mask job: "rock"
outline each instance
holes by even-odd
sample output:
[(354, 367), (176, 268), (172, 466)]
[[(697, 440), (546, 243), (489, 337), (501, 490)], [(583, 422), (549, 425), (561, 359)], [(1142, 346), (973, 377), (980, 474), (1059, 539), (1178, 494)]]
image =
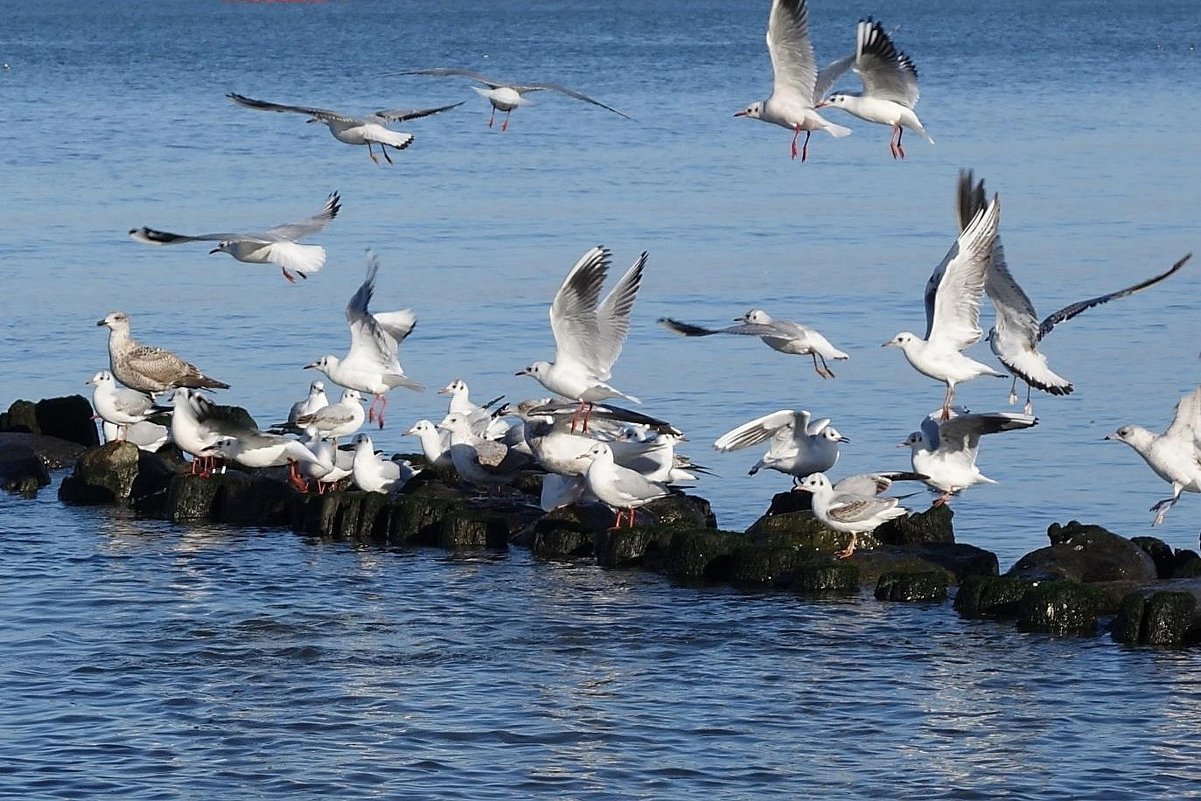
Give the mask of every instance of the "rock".
[(1096, 596), (1086, 585), (1073, 581), (1038, 581), (1022, 597), (1018, 603), (1017, 616), (1018, 625), (1022, 630), (1062, 635), (1091, 634), (1096, 631), (1098, 608)]
[(1052, 545), (1026, 554), (1005, 574), (1012, 577), (1034, 579), (1064, 579), (1076, 582), (1092, 582), (1125, 580), (1140, 581), (1154, 580), (1157, 575), (1155, 561), (1135, 543), (1098, 526), (1072, 521), (1062, 526), (1054, 522), (1047, 530)]
[(788, 589), (797, 592), (810, 594), (849, 593), (857, 592), (859, 588), (859, 570), (855, 565), (845, 561), (832, 561), (826, 562), (809, 562), (801, 565), (792, 576), (788, 584)]
[(1000, 570), (996, 555), (978, 547), (966, 544), (934, 542), (904, 546), (883, 545), (871, 550), (857, 551), (849, 559), (860, 568), (861, 581), (871, 582), (890, 572), (942, 572), (950, 583), (962, 584), (971, 576), (996, 576)]
[(293, 517), (289, 506), (299, 495), (290, 485), (261, 475), (256, 475), (229, 469), (226, 473), (204, 478), (197, 476), (177, 475), (172, 478), (168, 486), (164, 503), (164, 514), (171, 522), (186, 522), (206, 520), (234, 525), (249, 525), (273, 527), (286, 527)]
[(591, 556), (594, 552), (594, 542), (597, 532), (604, 530), (612, 516), (607, 508), (599, 504), (573, 505), (554, 510), (544, 515), (527, 531), (522, 532), (513, 540), (530, 548), (535, 557), (542, 559), (570, 559)]
[(93, 410), (88, 400), (80, 395), (39, 400), (36, 404), (21, 400), (15, 401), (6, 413), (0, 415), (0, 431), (22, 432), (56, 437), (91, 448), (100, 445), (97, 428), (92, 418)]
[(47, 470), (55, 470), (73, 465), (85, 451), (85, 447), (77, 443), (58, 438), (40, 434), (13, 432), (2, 432), (0, 436), (0, 450), (7, 446), (21, 446), (31, 449), (39, 458)]
[(791, 582), (801, 565), (813, 559), (812, 554), (804, 552), (792, 545), (781, 543), (758, 543), (746, 541), (739, 544), (731, 554), (730, 579), (735, 584), (763, 585), (779, 587), (786, 587)]
[(948, 504), (943, 504), (938, 506), (932, 506), (924, 511), (886, 522), (876, 529), (875, 536), (880, 542), (891, 545), (912, 545), (933, 543), (948, 544), (955, 543), (952, 521), (954, 513)]
[(1144, 536), (1130, 538), (1132, 542), (1145, 552), (1152, 560), (1155, 566), (1158, 578), (1162, 579), (1169, 578), (1175, 565), (1175, 560), (1172, 548), (1164, 541), (1154, 537)]
[(1016, 578), (1008, 576), (970, 576), (963, 580), (955, 597), (954, 609), (963, 616), (969, 618), (986, 617), (1012, 617), (1017, 615), (1019, 603), (1024, 595), (1037, 583), (1033, 580)]
[[(830, 529), (814, 517), (811, 511), (797, 511), (763, 515), (747, 530), (746, 535), (751, 542), (781, 545), (790, 545), (805, 550), (812, 556), (820, 554), (831, 556), (847, 547), (850, 535)], [(874, 548), (879, 544), (873, 534), (865, 534), (858, 537), (858, 547), (866, 550)]]
[(945, 601), (948, 594), (948, 579), (945, 571), (910, 572), (890, 572), (880, 576), (875, 591), (875, 596), (878, 600), (891, 601)]
[(29, 445), (21, 443), (0, 443), (0, 483), (6, 491), (20, 494), (28, 498), (34, 497), (40, 487), (48, 485), (51, 481), (46, 467), (36, 453)]
[(680, 524), (695, 528), (706, 528), (715, 529), (717, 525), (716, 517), (708, 500), (698, 496), (679, 493), (651, 502), (638, 511), (638, 516), (649, 515), (648, 523), (661, 526), (668, 526)]
[(1132, 593), (1123, 600), (1119, 611), (1111, 625), (1111, 637), (1118, 642), (1133, 644), (1161, 646), (1177, 646), (1197, 641), (1199, 632), (1196, 621), (1197, 599), (1189, 592), (1154, 592), (1149, 594)]
[(620, 568), (640, 566), (650, 569), (665, 570), (665, 559), (672, 537), (672, 528), (637, 526), (639, 527), (600, 531), (595, 536), (595, 554), (599, 565), (608, 568)]
[(701, 579), (717, 581), (730, 580), (732, 554), (736, 547), (744, 541), (744, 535), (708, 529), (690, 529), (670, 527), (671, 537), (662, 566), (667, 575), (677, 579)]
[(573, 559), (593, 556), (595, 550), (593, 533), (556, 528), (536, 533), (531, 551), (536, 558), (549, 560), (558, 559)]
[(119, 503), (123, 504), (129, 501), (138, 472), (139, 450), (134, 444), (125, 442), (112, 442), (103, 446), (86, 451), (79, 459), (72, 474), (64, 479), (59, 489), (59, 499), (67, 505), (94, 505)]
[(1172, 567), (1168, 577), (1172, 579), (1193, 578), (1201, 576), (1201, 556), (1192, 550), (1182, 549), (1175, 552)]

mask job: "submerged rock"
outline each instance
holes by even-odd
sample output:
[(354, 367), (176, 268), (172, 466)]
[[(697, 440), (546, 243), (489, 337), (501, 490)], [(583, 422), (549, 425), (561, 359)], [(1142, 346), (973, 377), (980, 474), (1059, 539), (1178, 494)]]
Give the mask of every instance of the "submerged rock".
[(1015, 617), (1018, 612), (1018, 605), (1025, 594), (1036, 584), (1035, 580), (1016, 578), (1009, 576), (978, 576), (966, 577), (962, 582), (954, 600), (954, 609), (963, 616), (971, 618), (984, 617)]
[(1054, 522), (1048, 529), (1048, 536), (1052, 544), (1025, 555), (1007, 572), (1008, 576), (1031, 579), (1065, 579), (1076, 582), (1127, 581), (1149, 581), (1157, 577), (1156, 563), (1138, 544), (1098, 526), (1071, 521), (1064, 526)]
[(14, 443), (0, 443), (0, 484), (7, 491), (31, 498), (35, 496), (39, 488), (50, 484), (50, 478), (46, 467), (35, 451), (28, 444)]
[(1197, 642), (1201, 637), (1201, 630), (1197, 618), (1198, 602), (1192, 593), (1180, 591), (1159, 591), (1147, 593), (1132, 593), (1123, 600), (1119, 611), (1111, 625), (1111, 635), (1114, 641), (1131, 644), (1162, 646), (1177, 646)]
[(948, 577), (945, 571), (906, 572), (889, 572), (880, 576), (875, 591), (875, 596), (878, 600), (891, 601), (945, 601), (948, 595)]
[(599, 565), (608, 568), (623, 568), (639, 566), (656, 570), (665, 571), (665, 557), (674, 532), (669, 528), (640, 526), (615, 530), (607, 530), (599, 532), (595, 535), (595, 554)]
[(907, 545), (882, 545), (872, 550), (858, 551), (850, 558), (860, 568), (863, 581), (873, 581), (890, 572), (920, 572), (941, 571), (950, 583), (961, 584), (973, 576), (996, 576), (1000, 570), (996, 554), (968, 544), (934, 542), (930, 543)]
[(1017, 608), (1017, 624), (1022, 630), (1063, 635), (1092, 634), (1097, 628), (1098, 600), (1095, 592), (1085, 585), (1074, 581), (1037, 581), (1021, 598)]

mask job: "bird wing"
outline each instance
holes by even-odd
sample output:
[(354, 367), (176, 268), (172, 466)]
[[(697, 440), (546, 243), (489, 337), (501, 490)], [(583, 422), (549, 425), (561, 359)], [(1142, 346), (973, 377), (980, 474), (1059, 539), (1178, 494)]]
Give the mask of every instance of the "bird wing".
[(578, 91), (557, 83), (537, 82), (522, 85), (514, 88), (520, 91), (545, 90), (554, 91), (608, 110), (624, 118), (633, 120), (634, 118), (606, 104), (596, 100)]
[(738, 325), (717, 329), (712, 329), (679, 321), (672, 318), (661, 318), (657, 321), (669, 330), (680, 335), (693, 337), (720, 334), (728, 334), (747, 335), (761, 337), (782, 337), (787, 335), (781, 329), (774, 324), (760, 324), (742, 323)]
[(187, 235), (164, 231), (143, 226), (142, 228), (130, 230), (129, 235), (134, 239), (148, 244), (167, 245), (198, 241), (225, 241), (229, 240), (248, 241), (257, 241), (265, 244), (271, 241), (260, 236), (262, 235), (249, 235), (231, 232), (211, 233), (196, 235)]
[(337, 191), (331, 193), (319, 211), (310, 217), (303, 221), (276, 226), (263, 233), (271, 241), (293, 242), (311, 234), (319, 232), (331, 221), (336, 217), (340, 210), (340, 197)]
[(438, 77), (465, 77), (486, 85), (493, 89), (512, 85), (502, 81), (488, 77), (476, 72), (458, 68), (427, 68), (401, 72), (400, 75), (422, 75)]
[(1106, 303), (1114, 299), (1121, 298), (1161, 282), (1182, 268), (1191, 257), (1190, 253), (1179, 260), (1167, 271), (1137, 284), (1118, 291), (1075, 303), (1056, 311), (1043, 320), (1038, 330), (1037, 339), (1041, 340), (1058, 324), (1071, 319), (1089, 308)]
[(253, 99), (234, 93), (228, 93), (227, 97), (237, 104), (250, 108), (267, 111), (300, 113), (322, 120), (329, 120), (347, 123), (362, 122), (361, 118), (354, 117), (331, 110), (318, 108), (288, 105)]
[(864, 95), (895, 102), (910, 108), (915, 106), (919, 98), (917, 70), (911, 59), (896, 48), (880, 22), (869, 19), (858, 22), (856, 55), (854, 68), (864, 85)]
[(374, 115), (385, 122), (401, 122), (420, 118), (443, 112), (461, 106), (465, 101), (452, 104), (438, 107), (405, 110), (399, 109), (377, 111)]
[(118, 411), (133, 416), (148, 414), (154, 406), (154, 400), (148, 395), (135, 390), (123, 388), (117, 388), (113, 395), (113, 402)]
[(773, 69), (773, 94), (787, 95), (792, 94), (811, 104), (815, 101), (815, 89), (817, 81), (817, 67), (813, 46), (808, 33), (806, 0), (773, 0), (766, 39)]
[(842, 492), (860, 495), (875, 496), (887, 491), (895, 481), (914, 480), (921, 481), (928, 477), (923, 474), (909, 471), (899, 471), (897, 472), (858, 474), (845, 477), (832, 485), (835, 492)]
[(750, 447), (782, 434), (792, 439), (797, 431), (806, 432), (810, 416), (808, 411), (780, 410), (748, 422), (724, 434), (714, 442), (714, 448), (723, 453)]
[(960, 414), (940, 424), (939, 431), (941, 442), (940, 448), (946, 452), (975, 451), (981, 435), (1032, 427), (1038, 423), (1036, 416), (1006, 412), (992, 412), (994, 413)]
[(619, 465), (615, 465), (607, 484), (623, 497), (633, 502), (653, 500), (670, 494), (670, 489), (664, 484), (652, 481), (636, 471)]
[(834, 83), (854, 64), (857, 54), (853, 52), (829, 64), (818, 72), (813, 95), (815, 101), (823, 100), (833, 87)]
[(367, 277), (348, 303), (345, 312), (351, 335), (351, 345), (346, 359), (367, 363), (399, 371), (396, 350), (399, 341), (389, 334), (369, 310), (369, 304), (373, 294), (375, 278), (379, 267), (378, 258), (372, 252), (368, 257)]
[(199, 370), (173, 353), (159, 347), (139, 344), (125, 352), (122, 359), (128, 368), (159, 383), (173, 383), (182, 375), (200, 375)]
[(1201, 430), (1201, 387), (1198, 388), (1181, 398), (1177, 405), (1175, 415), (1164, 436), (1170, 438), (1180, 438), (1195, 441), (1197, 435)]
[(604, 373), (597, 377), (607, 378), (621, 351), (629, 330), (629, 320), (649, 253), (644, 251), (618, 281), (600, 303), (596, 313), (596, 323), (599, 336), (594, 348), (595, 360)]
[(979, 212), (958, 238), (933, 274), (942, 273), (931, 304), (927, 287), (928, 326), (926, 340), (940, 346), (962, 350), (980, 340), (979, 309), (999, 221), (1000, 206), (999, 198), (994, 198), (987, 208)]
[(956, 206), (958, 230), (962, 231), (967, 228), (977, 212), (987, 206), (985, 187), (983, 179), (978, 182), (974, 181), (973, 171), (960, 169), (956, 198)]
[(549, 311), (550, 321), (556, 345), (555, 363), (572, 362), (586, 366), (602, 380), (609, 377), (596, 355), (596, 348), (601, 339), (601, 333), (597, 320), (597, 310), (601, 289), (610, 264), (610, 251), (598, 246), (585, 253), (571, 269), (556, 294)]
[(831, 519), (846, 523), (854, 523), (868, 520), (881, 512), (896, 506), (899, 501), (895, 498), (881, 498), (865, 496), (851, 493), (835, 493), (827, 510), (827, 514)]
[(934, 451), (939, 449), (941, 445), (941, 434), (939, 421), (934, 415), (929, 415), (922, 420), (920, 427), (930, 451)]

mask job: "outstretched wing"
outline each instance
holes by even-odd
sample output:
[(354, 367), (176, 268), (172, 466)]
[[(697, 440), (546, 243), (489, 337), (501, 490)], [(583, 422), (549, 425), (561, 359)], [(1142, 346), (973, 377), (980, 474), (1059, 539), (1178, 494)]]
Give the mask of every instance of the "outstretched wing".
[(961, 414), (941, 423), (939, 430), (942, 443), (940, 447), (947, 452), (954, 452), (964, 450), (974, 450), (978, 447), (980, 435), (990, 434), (1033, 427), (1038, 424), (1038, 419), (1032, 415), (1004, 412)]
[(728, 452), (753, 446), (779, 435), (785, 435), (791, 438), (798, 432), (803, 436), (808, 428), (810, 416), (809, 411), (780, 410), (748, 422), (724, 434), (714, 442), (714, 448), (721, 452)]
[(428, 68), (400, 72), (399, 75), (421, 75), (439, 77), (464, 77), (486, 85), (493, 89), (512, 85), (502, 81), (491, 78), (470, 70), (455, 68)]
[(604, 380), (599, 374), (606, 371), (600, 366), (596, 353), (596, 347), (602, 336), (597, 323), (597, 308), (599, 304), (600, 292), (610, 264), (610, 251), (599, 246), (589, 250), (575, 264), (556, 293), (549, 312), (551, 326), (556, 344), (555, 362), (574, 362), (591, 370)]
[(644, 251), (618, 281), (600, 304), (596, 313), (596, 323), (599, 336), (594, 348), (596, 364), (604, 371), (598, 377), (607, 378), (620, 353), (629, 330), (629, 320), (649, 253)]
[(634, 120), (631, 116), (578, 91), (557, 83), (541, 82), (520, 85), (522, 86), (516, 88), (523, 90), (543, 90), (554, 91), (608, 110), (624, 118)]
[(164, 231), (143, 226), (142, 228), (129, 230), (129, 235), (135, 240), (150, 244), (161, 245), (177, 244), (198, 241), (223, 241), (228, 240), (259, 241), (265, 243), (269, 241), (258, 236), (251, 236), (232, 232), (210, 233), (195, 235), (187, 235)]
[(440, 113), (461, 106), (467, 101), (462, 101), (449, 105), (429, 108), (404, 110), (399, 109), (375, 111), (375, 116), (386, 122), (401, 122), (420, 118)]
[(264, 236), (277, 241), (294, 242), (306, 236), (319, 232), (331, 221), (336, 217), (340, 210), (340, 198), (339, 193), (335, 191), (330, 194), (320, 210), (309, 218), (299, 222), (280, 225), (272, 228), (265, 232)]
[(352, 123), (360, 119), (333, 110), (310, 107), (287, 105), (254, 99), (235, 93), (228, 93), (227, 97), (237, 104), (257, 110), (297, 113), (307, 115), (318, 119)]
[(962, 233), (933, 274), (941, 276), (933, 301), (933, 312), (928, 322), (927, 341), (960, 351), (980, 340), (979, 309), (998, 226), (1000, 209), (999, 198), (994, 198), (987, 208), (979, 213)]
[(746, 335), (762, 337), (778, 337), (785, 336), (784, 332), (779, 329), (773, 324), (769, 325), (745, 323), (718, 329), (711, 329), (687, 323), (670, 318), (660, 318), (657, 322), (674, 333), (690, 337), (707, 336), (715, 334), (727, 334)]
[(773, 68), (773, 94), (793, 95), (810, 104), (815, 103), (815, 90), (817, 82), (817, 70), (815, 54), (808, 32), (806, 0), (773, 0), (766, 40)]
[(863, 83), (865, 96), (892, 101), (911, 108), (918, 102), (919, 96), (917, 70), (911, 59), (896, 48), (880, 22), (869, 19), (858, 22), (855, 70)]

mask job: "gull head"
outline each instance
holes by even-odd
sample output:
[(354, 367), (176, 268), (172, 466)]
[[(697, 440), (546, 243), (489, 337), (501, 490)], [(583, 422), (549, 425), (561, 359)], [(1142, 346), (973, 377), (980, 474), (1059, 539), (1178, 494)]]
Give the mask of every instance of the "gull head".
[(221, 252), (231, 252), (235, 244), (234, 241), (226, 240), (224, 241), (220, 241), (216, 247), (209, 251), (209, 255)]
[(844, 107), (848, 104), (848, 99), (851, 95), (843, 92), (839, 92), (830, 95), (816, 105), (815, 108), (819, 109), (827, 107)]
[(319, 380), (314, 380), (310, 385), (310, 394), (316, 394), (325, 391), (325, 386), (323, 381)]
[(419, 436), (428, 433), (436, 433), (436, 429), (432, 421), (425, 419), (420, 420), (407, 430), (403, 432), (402, 436), (411, 436), (415, 435)]
[(352, 389), (347, 389), (343, 391), (341, 398), (341, 402), (346, 403), (356, 403), (361, 404), (363, 400), (363, 396), (359, 391)]
[(459, 432), (470, 433), (470, 424), (465, 417), (459, 414), (448, 414), (437, 426), (436, 428), (453, 433)]
[(609, 445), (603, 442), (596, 442), (587, 452), (577, 456), (577, 460), (585, 460), (607, 462), (613, 463), (614, 459), (612, 450)]
[(337, 368), (336, 367), (340, 360), (336, 357), (331, 355), (326, 355), (321, 357), (316, 361), (304, 366), (304, 369), (316, 369), (329, 375), (330, 371)]
[(467, 384), (461, 379), (456, 379), (438, 391), (438, 394), (447, 395), (456, 395), (469, 392)]
[(361, 433), (356, 435), (353, 441), (356, 450), (365, 450), (374, 454), (374, 449), (373, 442), (370, 436), (364, 433)]
[(796, 485), (796, 489), (807, 492), (817, 492), (823, 489), (830, 489), (831, 485), (828, 478), (821, 472), (808, 475)]
[(900, 332), (892, 339), (882, 343), (882, 347), (898, 347), (903, 350), (909, 345), (918, 339), (915, 335), (909, 332)]
[(734, 319), (734, 321), (754, 325), (767, 325), (773, 323), (773, 319), (766, 311), (759, 309), (752, 309), (742, 316)]
[(201, 451), (199, 455), (207, 457), (216, 456), (218, 457), (229, 458), (236, 452), (238, 447), (236, 438), (231, 437), (221, 437), (216, 440), (209, 446)]
[(842, 435), (832, 426), (826, 426), (817, 436), (818, 439), (823, 439), (831, 442), (850, 443), (849, 439)]
[(128, 331), (130, 325), (130, 321), (128, 315), (120, 310), (109, 314), (97, 322), (97, 326), (106, 326), (113, 330), (122, 329)]
[(1104, 440), (1124, 442), (1138, 450), (1147, 449), (1155, 439), (1155, 435), (1143, 427), (1135, 425), (1126, 425), (1105, 436)]
[(515, 375), (528, 375), (540, 380), (543, 380), (549, 373), (551, 366), (549, 362), (543, 361), (536, 361), (527, 367), (516, 372)]
[(98, 386), (103, 383), (107, 383), (111, 384), (114, 380), (112, 374), (107, 370), (101, 370), (85, 383), (89, 385)]
[(763, 102), (756, 102), (741, 111), (734, 114), (734, 117), (740, 117), (761, 118), (763, 107)]
[(923, 434), (919, 431), (914, 431), (909, 434), (903, 442), (897, 444), (897, 448), (908, 447), (914, 450), (918, 450), (924, 448), (926, 443)]

